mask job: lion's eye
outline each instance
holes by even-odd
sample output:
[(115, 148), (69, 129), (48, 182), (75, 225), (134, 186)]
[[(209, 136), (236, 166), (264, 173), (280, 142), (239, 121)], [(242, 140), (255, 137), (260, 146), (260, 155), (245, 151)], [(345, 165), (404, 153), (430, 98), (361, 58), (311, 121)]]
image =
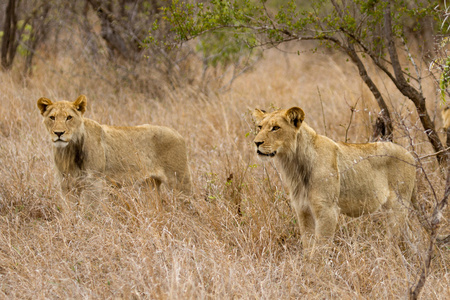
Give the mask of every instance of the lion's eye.
[(55, 120), (55, 116), (51, 116), (49, 117), (51, 120)]
[(271, 131), (275, 131), (280, 129), (280, 127), (278, 126), (273, 126), (271, 130)]
[(262, 128), (262, 126), (257, 126), (259, 132)]
[(72, 119), (72, 116), (68, 115), (70, 116), (67, 116), (66, 120), (68, 121)]

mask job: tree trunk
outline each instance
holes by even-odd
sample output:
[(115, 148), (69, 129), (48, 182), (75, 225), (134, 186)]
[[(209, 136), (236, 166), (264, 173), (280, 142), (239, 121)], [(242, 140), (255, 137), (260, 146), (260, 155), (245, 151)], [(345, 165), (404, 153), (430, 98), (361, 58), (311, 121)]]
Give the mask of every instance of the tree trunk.
[(101, 21), (101, 36), (106, 42), (111, 55), (115, 50), (122, 56), (127, 59), (133, 58), (133, 53), (130, 52), (125, 42), (116, 29), (114, 25), (114, 18), (112, 14), (112, 6), (110, 1), (107, 2), (106, 7), (96, 0), (88, 0), (92, 7), (96, 12)]
[(380, 110), (380, 115), (377, 119), (376, 123), (374, 127), (374, 132), (372, 140), (376, 140), (379, 138), (386, 141), (393, 141), (393, 127), (392, 122), (389, 111), (385, 101), (377, 87), (368, 74), (363, 63), (360, 59), (355, 50), (354, 46), (351, 41), (347, 40), (347, 46), (345, 50), (351, 59), (356, 65), (358, 69), (360, 76), (368, 87), (374, 96), (379, 106)]
[[(390, 116), (389, 110), (384, 99), (381, 94), (377, 87), (368, 74), (363, 62), (360, 59), (355, 49), (351, 35), (344, 31), (347, 37), (344, 41), (345, 45), (338, 42), (337, 44), (342, 48), (356, 65), (359, 71), (359, 75), (363, 80), (374, 96), (377, 102), (380, 109), (379, 115), (374, 126), (374, 130), (373, 135), (371, 140), (374, 141), (380, 140), (389, 141), (393, 142), (393, 129), (392, 120)], [(342, 11), (344, 7), (339, 6), (336, 1), (332, 0), (332, 3), (339, 15), (342, 20), (344, 19), (344, 15)]]
[(440, 165), (445, 165), (447, 162), (447, 156), (444, 150), (444, 148), (435, 129), (435, 126), (430, 117), (426, 108), (426, 100), (422, 93), (418, 91), (406, 81), (401, 67), (396, 48), (392, 31), (390, 2), (386, 1), (387, 4), (385, 9), (384, 16), (385, 23), (384, 30), (385, 37), (387, 41), (387, 47), (391, 61), (395, 76), (395, 78), (391, 78), (399, 91), (413, 102), (415, 106), (421, 122), (429, 140), (434, 150), (437, 154), (436, 157)]
[(40, 43), (44, 41), (48, 33), (48, 22), (47, 17), (50, 10), (51, 6), (49, 2), (43, 4), (42, 11), (39, 9), (32, 13), (30, 39), (25, 43), (27, 47), (27, 52), (24, 71), (24, 74), (31, 76), (32, 74), (32, 64), (35, 53), (37, 48)]
[(3, 28), (3, 34), (1, 50), (1, 62), (3, 69), (7, 70), (11, 68), (14, 59), (15, 53), (15, 36), (17, 25), (17, 20), (15, 10), (16, 5), (15, 0), (9, 0), (5, 13), (5, 20)]

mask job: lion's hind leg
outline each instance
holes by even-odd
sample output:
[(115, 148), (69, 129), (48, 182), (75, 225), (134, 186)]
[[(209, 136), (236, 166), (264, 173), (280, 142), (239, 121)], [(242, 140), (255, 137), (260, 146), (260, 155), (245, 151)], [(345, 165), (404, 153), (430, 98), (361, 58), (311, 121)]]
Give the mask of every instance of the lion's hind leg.
[(190, 173), (188, 168), (179, 172), (175, 172), (174, 174), (167, 174), (167, 186), (168, 188), (177, 192), (181, 192), (185, 195), (191, 195), (193, 191), (191, 178)]
[(189, 173), (189, 171), (187, 171), (184, 175), (179, 181), (180, 181), (180, 190), (186, 195), (191, 195), (193, 192), (192, 182), (191, 177)]
[(162, 201), (161, 186), (162, 184), (166, 184), (164, 180), (165, 180), (165, 178), (154, 174), (147, 176), (140, 184), (142, 188), (143, 186), (146, 194), (147, 192), (147, 197), (146, 195), (147, 200), (156, 199), (156, 205), (157, 209), (162, 208)]
[(152, 189), (152, 190), (156, 190), (156, 191), (159, 195), (160, 191), (162, 182), (160, 178), (156, 177), (148, 177), (145, 181), (146, 186)]

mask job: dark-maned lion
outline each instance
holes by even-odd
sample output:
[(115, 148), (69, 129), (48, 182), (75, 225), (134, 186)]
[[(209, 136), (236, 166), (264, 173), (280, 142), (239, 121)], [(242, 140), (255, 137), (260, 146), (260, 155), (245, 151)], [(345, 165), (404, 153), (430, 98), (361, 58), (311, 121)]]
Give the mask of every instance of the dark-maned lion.
[(410, 202), (415, 188), (416, 172), (412, 155), (405, 149), (398, 145), (387, 142), (360, 144), (352, 144), (337, 142), (318, 134), (304, 122), (305, 114), (301, 108), (293, 107), (287, 110), (280, 110), (270, 113), (255, 109), (254, 114), (259, 131), (254, 140), (259, 157), (274, 159), (281, 169), (286, 184), (290, 192), (291, 202), (297, 217), (304, 242), (308, 243), (309, 236), (324, 237), (333, 237), (340, 213), (353, 217), (383, 209), (389, 210), (389, 224), (397, 229), (404, 223), (407, 213), (406, 209)]
[(166, 127), (149, 125), (143, 125), (131, 127), (121, 127), (102, 125), (93, 120), (83, 117), (86, 110), (87, 101), (85, 96), (81, 95), (74, 102), (64, 101), (54, 102), (45, 98), (41, 98), (37, 101), (37, 105), (43, 117), (45, 126), (50, 135), (53, 146), (54, 160), (61, 184), (61, 188), (64, 193), (82, 189), (87, 185), (88, 179), (106, 179), (116, 184), (130, 183), (136, 181), (140, 182), (150, 180), (156, 183), (157, 187), (162, 183), (173, 189), (178, 189), (189, 194), (191, 190), (191, 182), (185, 142), (181, 135), (174, 130)]

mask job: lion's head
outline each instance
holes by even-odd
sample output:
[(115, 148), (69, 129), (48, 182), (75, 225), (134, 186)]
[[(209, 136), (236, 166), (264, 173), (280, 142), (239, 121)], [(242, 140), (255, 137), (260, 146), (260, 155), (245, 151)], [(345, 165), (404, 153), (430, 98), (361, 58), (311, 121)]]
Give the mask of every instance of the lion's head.
[(287, 110), (279, 110), (271, 113), (267, 113), (261, 110), (257, 109), (252, 113), (256, 121), (259, 131), (254, 140), (257, 150), (258, 155), (265, 157), (273, 157), (278, 154), (286, 153), (293, 150), (292, 149), (295, 145), (296, 135), (304, 119), (305, 114), (301, 108), (293, 107)]
[(85, 96), (81, 95), (73, 102), (64, 101), (54, 102), (46, 98), (41, 98), (37, 101), (37, 105), (44, 119), (44, 123), (50, 135), (55, 147), (59, 147), (62, 148), (67, 146), (71, 141), (76, 142), (80, 136), (83, 129), (83, 115), (86, 110), (87, 101)]

